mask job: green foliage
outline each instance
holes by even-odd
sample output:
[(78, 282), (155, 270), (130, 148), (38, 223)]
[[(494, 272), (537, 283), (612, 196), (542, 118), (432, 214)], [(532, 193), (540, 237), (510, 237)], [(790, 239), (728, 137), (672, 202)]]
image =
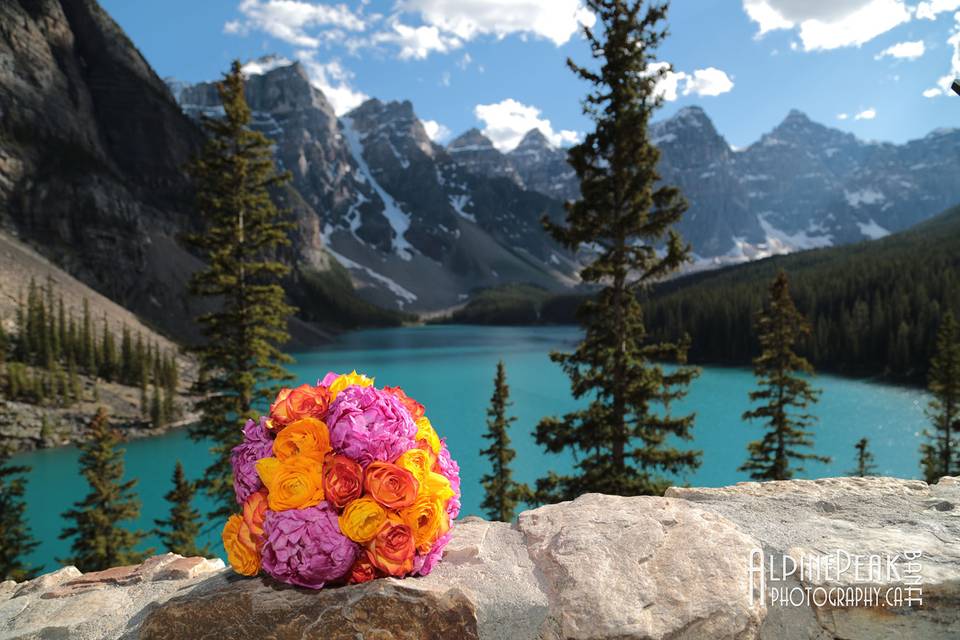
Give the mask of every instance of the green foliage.
[(207, 546), (200, 548), (196, 546), (196, 540), (201, 528), (199, 511), (191, 506), (196, 490), (196, 485), (186, 479), (182, 464), (177, 460), (172, 479), (173, 487), (164, 497), (171, 505), (169, 519), (159, 519), (154, 521), (157, 526), (155, 533), (161, 539), (163, 546), (167, 551), (185, 556), (207, 556), (211, 552)]
[(786, 480), (805, 469), (801, 466), (791, 468), (790, 461), (813, 460), (828, 462), (828, 458), (805, 452), (800, 449), (813, 446), (812, 433), (809, 429), (815, 422), (815, 418), (806, 412), (806, 408), (817, 401), (819, 394), (803, 376), (813, 374), (813, 368), (808, 361), (794, 352), (794, 346), (802, 336), (810, 333), (810, 326), (796, 308), (790, 296), (788, 279), (784, 272), (780, 272), (770, 286), (768, 308), (758, 314), (756, 328), (762, 352), (753, 362), (755, 374), (759, 382), (759, 389), (749, 394), (750, 400), (761, 405), (743, 414), (743, 420), (761, 420), (766, 430), (764, 438), (748, 443), (749, 458), (738, 470), (750, 472), (751, 479), (760, 480)]
[[(583, 30), (597, 64), (585, 68), (567, 61), (575, 73), (594, 87), (584, 102), (584, 111), (593, 121), (596, 129), (569, 152), (569, 161), (580, 180), (581, 200), (568, 204), (565, 226), (544, 221), (547, 228), (560, 243), (574, 251), (587, 244), (598, 249), (595, 259), (580, 273), (584, 282), (602, 287), (596, 297), (582, 304), (578, 316), (586, 334), (574, 353), (551, 354), (570, 378), (573, 397), (589, 399), (589, 406), (559, 418), (544, 418), (536, 428), (536, 441), (552, 453), (571, 449), (577, 462), (575, 475), (561, 476), (553, 472), (538, 481), (537, 498), (545, 502), (569, 499), (589, 491), (626, 495), (661, 493), (668, 482), (656, 474), (674, 474), (698, 467), (701, 452), (674, 448), (672, 440), (690, 441), (694, 416), (671, 417), (669, 404), (685, 395), (687, 385), (700, 372), (685, 365), (686, 343), (649, 341), (637, 295), (687, 262), (691, 251), (673, 228), (687, 208), (678, 188), (661, 183), (657, 170), (659, 152), (648, 138), (649, 117), (663, 103), (655, 88), (668, 69), (650, 72), (650, 65), (657, 60), (655, 50), (665, 37), (666, 5), (654, 4), (645, 9), (642, 1), (590, 0), (588, 6), (598, 19), (600, 36), (587, 27)], [(668, 370), (660, 362), (674, 360), (679, 365)]]
[(510, 284), (504, 286), (483, 290), (474, 295), (466, 305), (452, 314), (448, 321), (459, 324), (475, 324), (486, 325), (490, 324), (517, 325), (537, 324), (540, 320), (541, 308), (550, 295), (545, 289), (536, 286), (524, 284)]
[(863, 477), (875, 475), (874, 455), (868, 449), (869, 442), (868, 438), (863, 437), (855, 444), (856, 458), (856, 468), (852, 471), (848, 473), (852, 476)]
[(270, 140), (249, 128), (251, 112), (244, 98), (243, 75), (237, 61), (218, 86), (225, 117), (203, 121), (209, 137), (202, 152), (189, 169), (197, 188), (197, 207), (204, 224), (203, 232), (188, 238), (205, 260), (207, 265), (192, 276), (191, 294), (216, 300), (219, 308), (197, 318), (205, 341), (198, 352), (202, 375), (196, 389), (201, 398), (196, 405), (202, 416), (190, 433), (194, 439), (211, 441), (212, 464), (207, 468), (202, 481), (205, 491), (214, 499), (217, 509), (212, 515), (222, 517), (235, 509), (229, 460), (230, 451), (240, 440), (240, 424), (254, 413), (254, 405), (267, 403), (275, 391), (273, 383), (290, 378), (283, 365), (291, 360), (279, 349), (288, 339), (287, 321), (294, 309), (286, 303), (280, 281), (290, 270), (277, 258), (278, 250), (289, 243), (287, 234), (292, 225), (284, 221), (270, 197), (269, 189), (288, 180), (290, 175), (275, 172)]
[(921, 463), (927, 483), (935, 483), (940, 477), (960, 474), (960, 444), (957, 440), (960, 433), (960, 329), (953, 313), (948, 311), (944, 316), (937, 334), (936, 353), (930, 364), (928, 388), (932, 397), (927, 412), (933, 431), (925, 430), (923, 434), (927, 441), (921, 445)]
[(480, 481), (486, 493), (481, 505), (490, 519), (505, 522), (513, 521), (518, 503), (532, 499), (528, 487), (513, 480), (512, 476), (511, 463), (517, 453), (510, 447), (509, 427), (517, 418), (507, 415), (507, 409), (512, 404), (509, 399), (509, 388), (506, 382), (505, 365), (501, 360), (497, 366), (493, 395), (487, 413), (487, 432), (482, 436), (490, 442), (490, 446), (480, 451), (480, 455), (487, 457), (491, 464), (492, 472), (482, 477)]
[(137, 480), (124, 481), (124, 449), (117, 449), (120, 439), (109, 426), (106, 410), (101, 407), (89, 425), (90, 439), (81, 445), (80, 469), (91, 490), (83, 500), (75, 503), (73, 508), (62, 514), (63, 519), (74, 522), (60, 533), (60, 539), (71, 539), (71, 556), (59, 561), (65, 564), (72, 564), (84, 572), (101, 570), (113, 566), (131, 564), (141, 561), (149, 552), (138, 552), (134, 549), (144, 536), (144, 532), (125, 529), (120, 523), (137, 519), (140, 512), (140, 503), (134, 492)]
[(699, 363), (747, 364), (758, 347), (749, 329), (752, 313), (763, 304), (764, 286), (782, 269), (790, 273), (791, 290), (798, 309), (811, 321), (813, 332), (798, 343), (797, 351), (819, 369), (850, 375), (872, 376), (913, 383), (923, 383), (935, 348), (937, 330), (947, 309), (960, 314), (960, 206), (907, 231), (856, 245), (807, 251), (685, 277), (658, 285), (653, 297), (645, 306), (649, 327), (655, 336), (668, 340), (687, 333), (693, 337), (689, 359)]
[(27, 481), (23, 476), (31, 471), (29, 467), (9, 464), (10, 453), (6, 446), (0, 446), (0, 578), (20, 581), (34, 577), (41, 568), (27, 565), (24, 558), (39, 544), (33, 537), (26, 520), (26, 504), (24, 499)]

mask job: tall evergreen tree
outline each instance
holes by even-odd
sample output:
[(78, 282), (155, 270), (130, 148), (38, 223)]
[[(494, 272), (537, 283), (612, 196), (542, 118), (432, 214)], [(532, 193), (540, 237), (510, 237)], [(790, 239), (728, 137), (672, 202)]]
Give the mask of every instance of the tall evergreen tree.
[(860, 477), (870, 476), (875, 474), (874, 455), (868, 450), (869, 442), (868, 438), (862, 437), (854, 446), (856, 453), (856, 468), (849, 475)]
[(25, 501), (26, 481), (24, 475), (30, 472), (30, 467), (9, 464), (10, 453), (6, 444), (0, 444), (0, 578), (20, 581), (34, 577), (40, 567), (32, 567), (24, 559), (39, 543), (34, 539), (26, 521), (26, 505)]
[(171, 505), (169, 518), (154, 520), (157, 527), (155, 533), (161, 539), (163, 546), (167, 551), (185, 556), (205, 556), (209, 554), (209, 547), (197, 547), (196, 541), (201, 529), (200, 514), (191, 504), (196, 491), (196, 484), (187, 480), (181, 463), (177, 460), (172, 478), (173, 488), (164, 497)]
[(743, 414), (743, 420), (762, 420), (766, 430), (764, 438), (748, 443), (749, 458), (738, 470), (750, 472), (751, 479), (760, 480), (784, 480), (792, 478), (795, 472), (804, 471), (802, 466), (790, 467), (791, 460), (802, 463), (807, 460), (829, 462), (830, 458), (803, 451), (813, 445), (811, 428), (815, 422), (815, 417), (807, 412), (807, 407), (818, 400), (819, 393), (803, 375), (813, 374), (813, 368), (807, 360), (795, 353), (794, 348), (798, 341), (811, 332), (809, 324), (796, 308), (790, 295), (787, 275), (781, 270), (770, 286), (768, 308), (758, 314), (756, 324), (761, 354), (752, 361), (760, 389), (749, 394), (751, 402), (763, 404)]
[(518, 502), (529, 499), (529, 491), (527, 486), (513, 481), (511, 463), (517, 453), (510, 447), (509, 427), (517, 418), (507, 415), (507, 409), (512, 403), (509, 399), (509, 388), (507, 384), (504, 362), (500, 361), (497, 366), (493, 395), (487, 413), (487, 432), (482, 436), (490, 442), (490, 446), (480, 451), (481, 455), (487, 457), (492, 467), (491, 473), (483, 476), (481, 480), (485, 493), (481, 508), (485, 510), (490, 519), (505, 522), (509, 522), (513, 520)]
[(239, 62), (234, 62), (230, 71), (217, 86), (225, 116), (203, 122), (209, 138), (199, 158), (189, 167), (197, 188), (197, 205), (206, 229), (191, 238), (192, 244), (204, 255), (207, 265), (192, 278), (191, 293), (219, 301), (219, 308), (198, 318), (205, 341), (198, 353), (202, 375), (196, 390), (201, 397), (197, 404), (201, 417), (190, 432), (194, 439), (212, 441), (213, 461), (201, 479), (206, 492), (216, 501), (215, 515), (226, 515), (234, 510), (234, 496), (230, 474), (229, 452), (240, 440), (242, 421), (252, 416), (255, 405), (267, 403), (276, 390), (271, 384), (290, 377), (282, 365), (291, 361), (280, 349), (288, 339), (287, 321), (293, 310), (286, 302), (280, 280), (289, 269), (276, 258), (280, 247), (289, 243), (287, 233), (290, 227), (271, 200), (269, 190), (289, 179), (289, 174), (276, 173), (269, 138), (249, 128), (251, 113), (244, 96), (244, 81)]
[(71, 556), (61, 561), (73, 565), (84, 572), (101, 570), (112, 566), (130, 564), (140, 561), (146, 554), (135, 550), (136, 545), (143, 539), (145, 533), (124, 528), (120, 523), (137, 519), (140, 512), (140, 501), (133, 492), (138, 480), (124, 481), (124, 450), (117, 448), (120, 440), (110, 427), (106, 410), (101, 407), (89, 425), (89, 440), (80, 445), (81, 452), (80, 461), (81, 473), (88, 482), (90, 490), (86, 497), (63, 514), (62, 518), (74, 522), (60, 533), (60, 539), (71, 539)]
[(960, 434), (960, 329), (953, 313), (948, 311), (944, 315), (937, 333), (936, 352), (930, 363), (928, 378), (928, 388), (932, 397), (927, 412), (932, 424), (933, 431), (925, 430), (924, 435), (927, 441), (921, 445), (921, 463), (927, 483), (933, 483), (943, 476), (960, 474), (960, 444), (957, 439)]
[[(584, 111), (594, 122), (595, 130), (569, 152), (569, 160), (580, 181), (581, 199), (567, 205), (566, 226), (545, 221), (548, 230), (560, 243), (574, 251), (587, 245), (597, 249), (596, 257), (580, 274), (584, 281), (602, 286), (596, 297), (580, 306), (577, 316), (586, 333), (574, 352), (550, 354), (570, 378), (573, 396), (591, 399), (587, 407), (558, 418), (544, 418), (536, 429), (536, 440), (550, 452), (572, 450), (577, 460), (575, 475), (560, 476), (554, 473), (538, 481), (538, 499), (545, 501), (565, 500), (589, 491), (626, 495), (661, 493), (668, 483), (658, 474), (680, 472), (699, 467), (700, 451), (675, 449), (667, 439), (691, 441), (694, 416), (673, 417), (669, 410), (671, 402), (684, 396), (698, 369), (685, 366), (686, 344), (649, 341), (638, 296), (689, 260), (690, 250), (673, 227), (688, 207), (677, 188), (662, 183), (656, 168), (660, 153), (650, 140), (647, 128), (652, 114), (663, 102), (656, 86), (669, 69), (657, 67), (655, 51), (665, 37), (666, 4), (653, 4), (644, 11), (642, 0), (588, 0), (587, 5), (598, 18), (599, 30), (583, 29), (597, 64), (586, 67), (567, 61), (574, 73), (594, 87), (584, 102)], [(669, 370), (659, 363), (673, 359), (679, 365)]]

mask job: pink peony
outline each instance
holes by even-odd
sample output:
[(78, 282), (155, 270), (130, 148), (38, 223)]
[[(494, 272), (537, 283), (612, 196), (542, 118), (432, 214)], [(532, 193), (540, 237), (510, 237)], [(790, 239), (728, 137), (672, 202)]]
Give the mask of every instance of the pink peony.
[(446, 444), (446, 438), (442, 442), (440, 451), (437, 458), (437, 463), (439, 468), (439, 472), (450, 481), (451, 488), (454, 492), (454, 496), (447, 502), (447, 511), (452, 522), (456, 518), (459, 513), (461, 505), (460, 500), (461, 494), (460, 485), (459, 466), (457, 462), (453, 460)]
[(316, 505), (303, 509), (293, 509), (277, 512), (268, 510), (264, 524), (264, 544), (262, 550), (262, 568), (278, 581), (319, 590), (326, 583), (344, 578), (350, 571), (359, 553), (359, 546), (344, 536), (339, 529), (336, 510), (325, 500)]
[(243, 505), (252, 494), (264, 487), (255, 468), (256, 462), (263, 458), (272, 456), (273, 439), (266, 425), (266, 417), (261, 417), (258, 422), (248, 420), (243, 430), (244, 438), (242, 443), (231, 450), (231, 464), (233, 471), (235, 496), (238, 504)]
[(426, 576), (430, 573), (436, 564), (441, 558), (445, 547), (452, 537), (452, 532), (448, 532), (438, 539), (428, 553), (423, 555), (419, 554), (415, 556), (412, 575)]
[(417, 428), (408, 411), (395, 396), (372, 387), (349, 386), (339, 393), (330, 408), (326, 421), (329, 429), (331, 445), (337, 451), (343, 453), (365, 467), (375, 460), (389, 462), (407, 450), (414, 447)]

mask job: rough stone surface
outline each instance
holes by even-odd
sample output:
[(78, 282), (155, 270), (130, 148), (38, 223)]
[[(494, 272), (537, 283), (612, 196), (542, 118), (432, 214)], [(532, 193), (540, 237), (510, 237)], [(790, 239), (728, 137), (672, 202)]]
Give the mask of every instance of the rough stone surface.
[(960, 485), (956, 478), (943, 478), (937, 485), (928, 485), (923, 481), (872, 477), (744, 483), (718, 489), (670, 488), (666, 495), (691, 501), (736, 523), (744, 531), (761, 542), (765, 553), (779, 569), (784, 554), (795, 560), (823, 558), (822, 567), (839, 552), (852, 558), (889, 557), (896, 555), (894, 570), (865, 568), (856, 576), (854, 567), (838, 575), (825, 573), (791, 577), (780, 584), (808, 589), (855, 586), (880, 588), (885, 597), (888, 589), (913, 587), (908, 581), (905, 553), (918, 552), (923, 606), (831, 606), (829, 602), (807, 606), (770, 606), (760, 636), (765, 639), (822, 638), (851, 640), (914, 639), (931, 640), (960, 638)]
[[(285, 586), (266, 578), (241, 578), (218, 561), (164, 554), (140, 564), (82, 575), (71, 566), (26, 583), (0, 583), (0, 639), (49, 638), (130, 640), (204, 638), (275, 640), (308, 638), (538, 640), (580, 639), (763, 640), (935, 640), (960, 638), (960, 481), (947, 477), (936, 485), (887, 478), (748, 483), (719, 489), (671, 489), (665, 498), (586, 495), (574, 501), (523, 512), (515, 525), (468, 518), (458, 522), (443, 561), (426, 577), (312, 591)], [(771, 587), (749, 569), (757, 550), (778, 561), (783, 557), (825, 557), (839, 550), (855, 555), (922, 551), (922, 607), (781, 606), (750, 597)], [(808, 576), (787, 578), (781, 585), (808, 588), (850, 587), (856, 582)], [(866, 586), (904, 586), (901, 578)]]

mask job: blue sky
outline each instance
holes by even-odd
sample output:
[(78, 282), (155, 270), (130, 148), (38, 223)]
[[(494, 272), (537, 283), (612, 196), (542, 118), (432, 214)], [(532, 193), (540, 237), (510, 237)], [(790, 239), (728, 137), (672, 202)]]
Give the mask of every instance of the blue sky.
[[(588, 52), (576, 26), (594, 19), (579, 0), (360, 0), (338, 3), (313, 0), (165, 0), (161, 2), (101, 1), (161, 76), (190, 81), (216, 79), (235, 57), (246, 61), (268, 54), (302, 60), (315, 82), (341, 112), (368, 96), (388, 100), (409, 99), (432, 134), (442, 140), (477, 125), (500, 147), (508, 150), (526, 130), (536, 125), (558, 144), (568, 143), (590, 126), (578, 104), (586, 88), (565, 67), (566, 56), (585, 62)], [(660, 51), (659, 59), (672, 64), (676, 74), (662, 87), (668, 100), (660, 118), (692, 103), (703, 107), (730, 144), (743, 147), (777, 125), (793, 107), (815, 120), (869, 139), (902, 142), (960, 122), (960, 100), (945, 90), (945, 79), (960, 74), (960, 0), (673, 0), (669, 21), (671, 36)]]

